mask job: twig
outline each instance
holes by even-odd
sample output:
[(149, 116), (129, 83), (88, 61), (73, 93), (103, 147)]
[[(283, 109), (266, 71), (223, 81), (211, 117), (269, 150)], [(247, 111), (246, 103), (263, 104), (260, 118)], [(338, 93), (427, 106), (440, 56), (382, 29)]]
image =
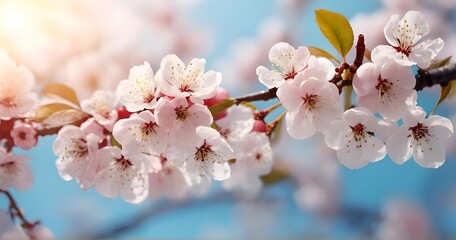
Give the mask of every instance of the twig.
[(12, 216), (16, 216), (21, 220), (22, 224), (23, 227), (28, 229), (32, 228), (36, 225), (39, 224), (39, 221), (31, 222), (26, 219), (21, 210), (18, 206), (15, 200), (12, 195), (8, 191), (0, 190), (1, 194), (2, 193), (8, 198), (10, 205), (9, 204), (10, 214)]
[(249, 94), (247, 95), (235, 98), (236, 105), (237, 104), (239, 104), (243, 102), (262, 101), (268, 101), (268, 100), (276, 98), (277, 96), (276, 97), (277, 88), (273, 88), (266, 90)]
[(131, 218), (127, 218), (125, 221), (120, 223), (113, 227), (99, 233), (95, 233), (93, 236), (89, 236), (89, 238), (100, 239), (98, 238), (105, 239), (112, 238), (116, 236), (121, 233), (131, 230), (139, 226), (153, 217), (157, 217), (163, 215), (172, 211), (189, 208), (196, 207), (207, 207), (209, 206), (232, 201), (234, 199), (232, 194), (228, 192), (219, 192), (219, 193), (211, 195), (210, 198), (202, 199), (196, 199), (190, 200), (183, 202), (172, 202), (164, 201), (157, 204), (151, 205), (151, 207), (142, 211), (137, 215)]

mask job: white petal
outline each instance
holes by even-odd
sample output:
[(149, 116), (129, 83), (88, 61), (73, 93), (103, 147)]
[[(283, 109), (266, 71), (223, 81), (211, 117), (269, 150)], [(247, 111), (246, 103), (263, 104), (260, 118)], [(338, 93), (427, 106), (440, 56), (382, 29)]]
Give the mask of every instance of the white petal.
[(444, 45), (444, 41), (440, 38), (432, 40), (428, 40), (413, 47), (409, 56), (410, 60), (417, 63), (417, 64), (420, 68), (424, 68), (428, 67), (432, 60), (439, 54), (442, 49)]
[(259, 66), (256, 70), (256, 74), (258, 75), (259, 81), (267, 87), (270, 88), (280, 87), (284, 82), (285, 84), (285, 80), (279, 72), (275, 70), (270, 70), (263, 66)]
[(295, 54), (292, 60), (293, 62), (293, 66), (295, 71), (300, 71), (304, 69), (307, 65), (310, 55), (310, 53), (307, 47), (298, 47), (295, 52)]
[(385, 145), (382, 141), (377, 138), (372, 136), (368, 136), (367, 138), (366, 136), (366, 142), (363, 142), (362, 148), (362, 152), (363, 158), (369, 161), (373, 162), (378, 161), (384, 158), (386, 154), (386, 150)]
[(398, 44), (394, 32), (398, 25), (399, 25), (400, 17), (398, 14), (394, 14), (389, 20), (385, 26), (384, 29), (384, 33), (385, 37), (390, 45), (395, 46), (399, 45)]
[(331, 148), (335, 150), (338, 150), (344, 147), (348, 138), (351, 134), (351, 130), (347, 124), (342, 120), (336, 120), (334, 121), (328, 125), (326, 131), (324, 132), (325, 136), (325, 142), (329, 148)]
[(414, 159), (420, 166), (428, 168), (437, 168), (441, 166), (445, 161), (445, 150), (442, 142), (438, 141), (435, 139), (428, 139), (428, 141), (422, 141), (416, 142), (416, 145), (413, 154)]
[(213, 165), (212, 176), (213, 180), (222, 181), (230, 177), (230, 168), (228, 164), (228, 163), (221, 164), (216, 163)]
[(363, 158), (362, 148), (360, 147), (358, 142), (357, 142), (353, 139), (351, 139), (344, 148), (337, 150), (337, 157), (340, 163), (341, 163), (348, 168), (353, 169), (358, 169), (367, 165), (369, 161)]
[(353, 86), (354, 90), (358, 96), (362, 96), (367, 94), (372, 91), (375, 90), (375, 87), (378, 83), (378, 79), (380, 74), (378, 69), (376, 65), (372, 63), (365, 63), (358, 69), (353, 79)]
[(289, 73), (292, 71), (293, 65), (292, 61), (294, 57), (295, 53), (295, 49), (289, 44), (284, 42), (279, 42), (272, 47), (269, 52), (269, 58), (270, 62), (281, 69), (282, 69), (283, 73)]
[(394, 162), (398, 164), (402, 164), (409, 159), (412, 155), (413, 150), (412, 139), (411, 137), (408, 137), (410, 133), (406, 127), (401, 127), (389, 137), (386, 143), (386, 149), (390, 157)]
[(424, 121), (425, 125), (429, 127), (429, 133), (434, 136), (440, 139), (445, 140), (449, 138), (453, 133), (453, 126), (450, 120), (446, 118), (442, 117), (438, 115), (433, 115)]
[(314, 125), (313, 124), (312, 119), (313, 115), (309, 112), (304, 110), (298, 110), (300, 111), (287, 112), (286, 117), (287, 132), (294, 138), (299, 139), (303, 139), (308, 138), (312, 136), (316, 133), (316, 129)]

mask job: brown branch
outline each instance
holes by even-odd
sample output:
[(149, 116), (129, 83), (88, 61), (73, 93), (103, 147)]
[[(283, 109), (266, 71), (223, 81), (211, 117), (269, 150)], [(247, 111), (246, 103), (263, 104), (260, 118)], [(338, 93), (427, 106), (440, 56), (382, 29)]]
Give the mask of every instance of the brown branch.
[(40, 223), (39, 221), (31, 222), (26, 219), (21, 210), (18, 206), (15, 200), (12, 195), (8, 191), (0, 190), (0, 192), (4, 194), (8, 199), (10, 204), (9, 203), (10, 215), (12, 216), (16, 216), (21, 220), (22, 224), (23, 227), (29, 229), (33, 228), (36, 225)]
[(243, 96), (235, 98), (235, 103), (238, 104), (242, 103), (243, 102), (262, 101), (268, 101), (268, 100), (276, 98), (277, 96), (276, 97), (277, 88), (271, 88), (271, 89), (253, 93)]
[(428, 71), (423, 69), (419, 69), (417, 74), (415, 75), (416, 81), (415, 87), (414, 89), (418, 91), (422, 90), (426, 87), (431, 87), (435, 85), (439, 84), (443, 86), (447, 85), (450, 81), (456, 80), (456, 63), (454, 63), (443, 67), (431, 70)]

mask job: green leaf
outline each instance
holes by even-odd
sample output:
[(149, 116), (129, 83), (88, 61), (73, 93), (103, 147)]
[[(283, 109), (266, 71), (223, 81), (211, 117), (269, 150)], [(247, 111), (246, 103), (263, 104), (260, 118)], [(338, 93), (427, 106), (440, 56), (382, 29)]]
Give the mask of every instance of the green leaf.
[(332, 55), (326, 51), (320, 48), (311, 46), (307, 48), (310, 50), (310, 54), (319, 57), (324, 57), (330, 60), (332, 60), (340, 64), (341, 64), (340, 60), (339, 60)]
[(454, 88), (456, 87), (454, 81), (449, 81), (451, 82), (447, 85), (442, 87), (441, 89), (439, 98), (430, 115), (433, 115), (439, 105), (448, 97), (452, 97), (454, 94), (455, 89)]
[(59, 111), (71, 109), (75, 109), (74, 108), (68, 105), (59, 103), (50, 103), (52, 104), (47, 104), (42, 106), (35, 110), (35, 115), (34, 117), (36, 121), (40, 122), (47, 118), (54, 113)]
[(42, 94), (44, 95), (51, 96), (57, 96), (70, 102), (75, 104), (76, 106), (80, 107), (80, 104), (76, 94), (74, 90), (68, 86), (60, 83), (51, 83), (43, 88), (42, 90)]
[(453, 56), (450, 56), (442, 60), (433, 60), (428, 68), (426, 68), (427, 71), (443, 67), (449, 64), (452, 57)]
[(333, 12), (321, 9), (315, 11), (317, 24), (323, 34), (338, 52), (344, 60), (347, 53), (349, 52), (353, 45), (354, 40), (354, 36), (353, 31), (349, 22), (343, 15)]
[(218, 113), (222, 112), (222, 111), (227, 109), (235, 104), (235, 102), (236, 102), (234, 98), (228, 98), (221, 102), (213, 105), (209, 107), (209, 109), (213, 117), (217, 116), (218, 114)]

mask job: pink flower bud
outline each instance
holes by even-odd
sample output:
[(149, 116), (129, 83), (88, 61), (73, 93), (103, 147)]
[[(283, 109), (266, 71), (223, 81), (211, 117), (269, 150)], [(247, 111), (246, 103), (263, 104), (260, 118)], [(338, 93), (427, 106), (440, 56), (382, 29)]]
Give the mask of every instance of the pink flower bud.
[[(209, 107), (215, 104), (219, 103), (228, 98), (229, 98), (229, 94), (228, 91), (223, 88), (219, 87), (218, 89), (217, 87), (217, 92), (215, 96), (209, 99), (204, 100), (204, 104), (208, 106)], [(226, 109), (215, 116), (214, 120), (219, 120), (225, 117), (226, 117), (227, 114)]]
[(266, 127), (266, 123), (262, 120), (255, 120), (254, 125), (252, 129), (253, 132), (266, 132), (267, 128)]
[(37, 131), (29, 124), (25, 123), (21, 123), (15, 127), (11, 130), (11, 136), (13, 139), (15, 145), (25, 150), (31, 149), (32, 147), (36, 146), (37, 142)]

